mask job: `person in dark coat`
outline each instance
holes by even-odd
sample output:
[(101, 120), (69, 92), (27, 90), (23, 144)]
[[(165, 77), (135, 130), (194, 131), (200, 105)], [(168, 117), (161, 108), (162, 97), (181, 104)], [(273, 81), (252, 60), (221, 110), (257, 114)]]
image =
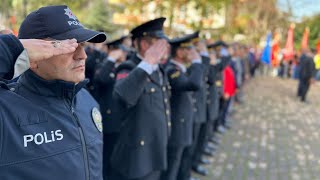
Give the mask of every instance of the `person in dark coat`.
[[(216, 70), (215, 79), (215, 85), (217, 89), (218, 97), (218, 99), (216, 99), (218, 105), (217, 109), (218, 113), (218, 115), (214, 121), (213, 126), (214, 133), (215, 132), (223, 133), (225, 130), (222, 125), (222, 123), (219, 115), (220, 113), (220, 109), (222, 108), (223, 94), (224, 85), (223, 84), (223, 72), (224, 70), (230, 62), (231, 61), (231, 57), (229, 54), (228, 49), (227, 51), (228, 46), (225, 42), (221, 41), (216, 41), (215, 43), (211, 44), (208, 45), (208, 48), (212, 50), (216, 55), (216, 62), (215, 66), (214, 66)], [(215, 138), (215, 139), (216, 144), (219, 140)]]
[[(207, 93), (205, 84), (207, 79), (208, 69), (208, 65), (210, 61), (210, 59), (207, 55), (207, 53), (203, 54), (199, 53), (199, 51), (197, 50), (201, 57), (201, 62), (203, 69), (203, 74), (201, 82), (202, 85), (199, 90), (192, 93), (193, 100), (194, 104), (194, 108), (193, 109), (194, 113), (193, 118), (194, 118), (193, 125), (193, 138), (192, 145), (186, 148), (188, 149), (183, 152), (183, 157), (187, 157), (186, 158), (182, 158), (181, 166), (179, 171), (178, 178), (179, 179), (185, 179), (190, 177), (191, 176), (191, 172), (193, 161), (198, 157), (198, 153), (202, 153), (202, 150), (198, 151), (198, 142), (200, 131), (201, 125), (205, 123), (206, 121), (206, 93)], [(192, 43), (195, 44), (195, 42), (199, 41), (199, 31), (189, 35), (192, 36)], [(203, 167), (199, 166), (201, 168), (197, 168), (201, 174), (207, 174), (207, 170)]]
[[(166, 66), (166, 70), (171, 87), (171, 106), (172, 112), (171, 116), (172, 124), (172, 131), (168, 145), (168, 168), (162, 175), (161, 180), (176, 180), (178, 173), (183, 152), (186, 148), (192, 144), (193, 112), (194, 105), (193, 104), (191, 91), (196, 91), (200, 89), (203, 72), (202, 73), (201, 57), (191, 43), (192, 36), (188, 35), (181, 38), (177, 38), (170, 41), (171, 47), (171, 56), (172, 58)], [(193, 63), (187, 70), (186, 65), (186, 64)]]
[(112, 100), (112, 95), (114, 87), (116, 80), (115, 78), (116, 68), (120, 64), (126, 60), (126, 56), (129, 50), (121, 44), (123, 39), (121, 38), (107, 43), (106, 44), (108, 47), (109, 52), (107, 57), (96, 69), (94, 80), (93, 84), (95, 88), (98, 102), (99, 103), (103, 119), (103, 125), (104, 129), (103, 134), (104, 145), (103, 154), (103, 172), (105, 180), (110, 175), (112, 170), (110, 164), (110, 160), (113, 149), (117, 141), (119, 135), (120, 125), (119, 121), (113, 120), (117, 118), (112, 118), (112, 112), (116, 110)]
[(161, 172), (167, 169), (167, 145), (171, 127), (171, 115), (168, 88), (170, 90), (169, 82), (165, 73), (159, 64), (162, 57), (166, 55), (168, 51), (168, 47), (167, 38), (163, 31), (163, 24), (166, 18), (158, 18), (147, 22), (135, 28), (131, 32), (133, 41), (137, 50), (137, 54), (131, 59), (123, 63), (117, 68), (116, 81), (114, 88), (113, 96), (115, 104), (114, 105), (120, 112), (113, 112), (121, 124), (118, 141), (114, 148), (111, 159), (111, 165), (113, 170), (110, 180), (159, 180)]
[(310, 86), (312, 83), (314, 79), (315, 71), (315, 65), (313, 59), (313, 55), (311, 52), (307, 51), (300, 57), (299, 70), (299, 78), (298, 91), (297, 96), (301, 98), (299, 99), (303, 102), (306, 102), (306, 95), (308, 91)]
[[(85, 66), (86, 66), (85, 70), (85, 74), (86, 78), (90, 80), (88, 84), (87, 83), (87, 88), (91, 95), (97, 100), (98, 100), (97, 90), (96, 89), (94, 83), (94, 79), (95, 73), (97, 69), (107, 57), (107, 53), (103, 51), (95, 46), (91, 44), (85, 48), (85, 49), (87, 56), (87, 58)], [(100, 47), (106, 46), (104, 45), (106, 44), (102, 43), (101, 42)]]

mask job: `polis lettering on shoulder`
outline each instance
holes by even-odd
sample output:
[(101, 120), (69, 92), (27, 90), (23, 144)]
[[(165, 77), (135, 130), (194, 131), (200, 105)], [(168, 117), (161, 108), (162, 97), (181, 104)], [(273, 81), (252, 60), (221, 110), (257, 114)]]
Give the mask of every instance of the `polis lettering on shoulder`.
[(63, 139), (63, 135), (61, 130), (57, 130), (55, 131), (51, 131), (51, 133), (50, 134), (45, 132), (43, 133), (38, 133), (34, 135), (25, 135), (23, 136), (24, 142), (24, 147), (27, 147), (28, 145), (28, 143), (32, 143), (32, 142), (36, 144), (36, 145), (40, 145), (44, 143), (50, 143), (56, 141), (61, 141)]

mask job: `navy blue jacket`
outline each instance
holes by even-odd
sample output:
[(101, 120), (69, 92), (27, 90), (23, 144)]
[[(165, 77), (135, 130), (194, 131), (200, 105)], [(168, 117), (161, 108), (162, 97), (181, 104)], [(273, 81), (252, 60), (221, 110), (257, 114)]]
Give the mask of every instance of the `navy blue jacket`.
[(206, 122), (207, 118), (206, 109), (207, 90), (206, 83), (208, 81), (208, 77), (209, 69), (210, 58), (205, 56), (202, 56), (203, 75), (202, 78), (201, 82), (201, 86), (199, 90), (194, 92), (193, 94), (194, 102), (195, 102), (194, 115), (195, 123), (202, 123)]
[(313, 59), (313, 58), (306, 56), (308, 55), (303, 54), (300, 59), (299, 67), (300, 65), (299, 74), (299, 80), (303, 82), (308, 83), (311, 78), (315, 76), (315, 65)]
[(85, 49), (87, 56), (85, 67), (85, 76), (90, 80), (88, 84), (87, 83), (87, 88), (88, 90), (95, 99), (98, 100), (99, 98), (97, 94), (95, 85), (94, 84), (94, 79), (95, 73), (97, 69), (101, 64), (107, 57), (107, 54), (103, 52), (92, 47), (88, 47)]
[(120, 128), (120, 124), (119, 121), (113, 120), (112, 115), (113, 110), (114, 112), (114, 106), (115, 108), (112, 98), (113, 90), (116, 79), (115, 78), (115, 63), (108, 60), (106, 60), (101, 64), (97, 67), (94, 78), (94, 82), (93, 83), (95, 87), (97, 98), (98, 103), (99, 103), (103, 119), (104, 133), (114, 133), (118, 132)]
[[(91, 112), (93, 108), (98, 106), (89, 94), (82, 88), (87, 82), (82, 82), (75, 86), (74, 84), (61, 81), (45, 81), (29, 70), (21, 76), (19, 83), (7, 85), (0, 80), (0, 179), (6, 180), (9, 179), (21, 180), (30, 179), (34, 180), (51, 179), (79, 179), (83, 180), (92, 179), (102, 179), (102, 140), (101, 133), (97, 127), (101, 128), (101, 122), (97, 121), (97, 113)], [(0, 78), (12, 79), (15, 61), (23, 50), (23, 47), (19, 40), (12, 35), (1, 35), (0, 40)], [(92, 120), (95, 114), (96, 123)]]
[[(117, 80), (114, 89), (114, 97), (116, 104), (114, 104), (120, 112), (113, 112), (123, 116), (117, 116), (121, 124), (118, 142), (115, 146), (111, 159), (112, 167), (119, 173), (128, 178), (140, 178), (154, 171), (161, 171), (167, 169), (167, 148), (168, 138), (170, 131), (170, 106), (168, 93), (169, 82), (163, 70), (153, 72), (151, 75), (136, 66), (141, 62), (141, 59), (135, 55), (132, 59), (123, 63), (118, 67)], [(163, 84), (160, 83), (158, 72), (162, 74), (163, 80)]]
[(215, 69), (219, 71), (217, 73), (216, 71), (215, 85), (216, 85), (219, 96), (222, 96), (223, 94), (223, 71), (227, 66), (230, 62), (231, 60), (231, 56), (225, 56), (227, 57), (222, 57), (220, 58), (221, 62), (217, 64), (216, 63), (216, 67)]
[(71, 180), (75, 179), (84, 180), (102, 180), (102, 135), (101, 131), (102, 124), (94, 110), (98, 105), (90, 95), (83, 87), (87, 84), (87, 80), (76, 85), (62, 81), (45, 81), (39, 77), (30, 70), (27, 70), (20, 78), (18, 83), (10, 84), (10, 90), (15, 92), (1, 89), (0, 94), (1, 98), (0, 103), (1, 108), (0, 125), (0, 179), (13, 179), (17, 180), (30, 179), (34, 180), (53, 179), (62, 179)]
[(219, 66), (217, 64), (215, 65), (210, 65), (209, 68), (209, 72), (207, 84), (208, 88), (207, 87), (208, 92), (207, 101), (207, 119), (212, 122), (213, 121), (218, 117), (219, 105), (219, 97), (218, 88), (216, 84), (217, 75), (219, 70)]
[(171, 108), (172, 112), (171, 116), (172, 124), (172, 130), (171, 135), (169, 139), (169, 146), (174, 147), (181, 147), (188, 146), (192, 144), (193, 130), (193, 110), (194, 106), (191, 92), (196, 91), (200, 89), (201, 83), (203, 76), (203, 66), (199, 63), (195, 63), (190, 66), (189, 69), (190, 74), (184, 73), (181, 68), (177, 65), (171, 62), (169, 62), (166, 69), (170, 84), (172, 88), (171, 93), (172, 95), (170, 99)]

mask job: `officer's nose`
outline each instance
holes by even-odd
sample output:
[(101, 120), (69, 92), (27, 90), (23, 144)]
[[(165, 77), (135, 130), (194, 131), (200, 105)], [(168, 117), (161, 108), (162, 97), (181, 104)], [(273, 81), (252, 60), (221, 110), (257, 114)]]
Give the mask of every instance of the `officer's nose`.
[(80, 43), (75, 52), (74, 53), (74, 59), (77, 60), (83, 60), (87, 59), (87, 57), (86, 53), (84, 49), (84, 43)]

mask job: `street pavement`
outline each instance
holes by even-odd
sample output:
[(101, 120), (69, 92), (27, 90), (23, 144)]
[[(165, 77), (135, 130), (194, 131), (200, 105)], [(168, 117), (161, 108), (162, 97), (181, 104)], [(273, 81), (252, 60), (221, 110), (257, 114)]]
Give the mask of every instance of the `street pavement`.
[(281, 79), (274, 77), (259, 77), (247, 83), (244, 88), (244, 103), (240, 105), (236, 104), (234, 106), (235, 112), (232, 116), (232, 129), (221, 136), (222, 143), (218, 148), (215, 155), (212, 159), (213, 163), (207, 167), (210, 171), (209, 177), (197, 176), (203, 180), (320, 180), (320, 174), (320, 85), (317, 84), (312, 87), (307, 97), (309, 101), (307, 104), (300, 102), (296, 95), (297, 81), (289, 79)]

